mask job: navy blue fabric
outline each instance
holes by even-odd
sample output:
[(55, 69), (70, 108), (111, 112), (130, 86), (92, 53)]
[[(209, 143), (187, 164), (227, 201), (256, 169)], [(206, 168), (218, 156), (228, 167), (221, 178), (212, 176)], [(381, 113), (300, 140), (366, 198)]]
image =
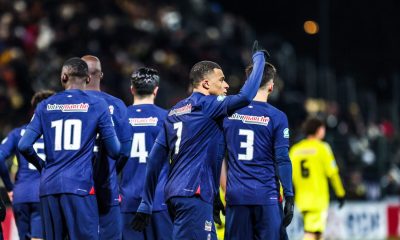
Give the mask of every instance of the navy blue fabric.
[(181, 240), (194, 239), (199, 240), (206, 239), (217, 240), (217, 237), (212, 212), (213, 208), (212, 204), (205, 202), (201, 198), (197, 197), (173, 197), (167, 201), (169, 211), (174, 225), (173, 230), (172, 238), (175, 240)]
[(43, 234), (42, 221), (40, 211), (40, 203), (18, 203), (13, 205), (13, 209), (14, 215), (19, 237), (22, 240), (27, 240), (33, 238), (43, 238)]
[(282, 226), (283, 215), (281, 205), (279, 204), (268, 205), (227, 205), (226, 209), (225, 234), (225, 240), (241, 240), (245, 239), (264, 240), (279, 240), (287, 238), (286, 231)]
[[(136, 212), (142, 199), (143, 190), (148, 164), (153, 164), (149, 161), (152, 149), (156, 138), (162, 128), (164, 121), (167, 115), (167, 111), (153, 104), (140, 104), (138, 105), (133, 105), (128, 107), (127, 113), (133, 141), (132, 144), (132, 150), (130, 147), (130, 157), (122, 170), (120, 185), (121, 199), (121, 211), (126, 213), (131, 212)], [(164, 188), (169, 169), (168, 155), (154, 157), (161, 161), (159, 166), (154, 167), (161, 167), (160, 174), (156, 182), (154, 201), (152, 205), (152, 211), (156, 211), (165, 210), (166, 208), (164, 197)]]
[(167, 210), (163, 210), (154, 212), (153, 211), (151, 218), (150, 223), (143, 232), (134, 231), (131, 224), (134, 218), (135, 213), (122, 213), (123, 217), (123, 239), (126, 240), (134, 239), (137, 240), (154, 240), (152, 239), (161, 240), (172, 240), (172, 233), (173, 225), (171, 219)]
[(120, 208), (119, 206), (108, 206), (104, 207), (99, 207), (99, 240), (118, 240), (122, 239), (122, 218)]
[[(41, 173), (40, 196), (63, 193), (71, 193), (81, 195), (88, 195), (94, 185), (93, 179), (92, 162), (94, 158), (94, 154), (93, 150), (97, 133), (99, 133), (102, 141), (109, 138), (113, 138), (118, 146), (116, 135), (107, 103), (103, 99), (91, 96), (83, 91), (74, 89), (75, 90), (68, 90), (58, 93), (43, 101), (37, 106), (34, 116), (28, 126), (26, 131), (19, 144), (22, 150), (26, 150), (28, 155), (33, 157), (38, 155), (28, 149), (42, 133), (45, 145), (46, 162), (45, 167)], [(31, 131), (35, 132), (36, 136), (29, 137), (27, 133)]]
[(224, 119), (223, 126), (228, 152), (227, 170), (227, 189), (226, 198), (227, 204), (236, 205), (257, 205), (276, 204), (279, 199), (279, 175), (283, 177), (286, 196), (293, 196), (293, 191), (290, 183), (291, 181), (291, 164), (289, 158), (284, 158), (284, 151), (279, 150), (279, 154), (277, 159), (276, 153), (276, 149), (288, 149), (289, 143), (289, 130), (287, 117), (283, 112), (269, 104), (264, 102), (253, 101), (249, 106), (240, 109)]
[(284, 194), (285, 197), (292, 196), (294, 196), (293, 190), (292, 177), (292, 166), (290, 158), (289, 159), (288, 147), (280, 147), (275, 150), (275, 156), (277, 163), (278, 173), (279, 179), (282, 185)]
[(49, 240), (64, 240), (67, 236), (72, 239), (98, 240), (99, 220), (97, 204), (95, 195), (82, 196), (74, 194), (56, 194), (52, 195), (48, 195), (40, 197), (41, 209), (44, 231), (44, 239)]

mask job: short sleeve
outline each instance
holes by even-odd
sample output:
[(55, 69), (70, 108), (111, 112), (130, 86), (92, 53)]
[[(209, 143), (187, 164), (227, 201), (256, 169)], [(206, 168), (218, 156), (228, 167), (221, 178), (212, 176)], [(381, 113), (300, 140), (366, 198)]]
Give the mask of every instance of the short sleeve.
[(105, 101), (101, 99), (99, 99), (99, 104), (95, 107), (97, 107), (97, 112), (99, 113), (98, 124), (97, 129), (98, 127), (98, 132), (100, 133), (101, 139), (105, 139), (116, 136), (115, 130), (113, 125), (113, 121), (107, 105)]
[(288, 120), (286, 116), (283, 112), (279, 112), (273, 120), (274, 128), (274, 148), (285, 147), (289, 147), (289, 138), (290, 136), (289, 131)]
[(330, 177), (335, 174), (338, 173), (338, 168), (331, 148), (328, 143), (323, 143), (322, 149), (323, 161), (325, 172), (328, 177)]
[(26, 128), (31, 130), (39, 134), (40, 135), (42, 135), (43, 130), (42, 128), (41, 121), (42, 123), (43, 105), (45, 103), (41, 102), (37, 107), (33, 116), (30, 122)]

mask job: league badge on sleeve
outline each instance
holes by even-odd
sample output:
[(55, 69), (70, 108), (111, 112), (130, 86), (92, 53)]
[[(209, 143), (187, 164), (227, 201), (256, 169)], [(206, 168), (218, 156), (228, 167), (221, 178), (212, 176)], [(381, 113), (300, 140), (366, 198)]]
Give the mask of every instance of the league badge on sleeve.
[(283, 137), (285, 138), (289, 138), (290, 134), (289, 136), (289, 128), (285, 128), (283, 131)]

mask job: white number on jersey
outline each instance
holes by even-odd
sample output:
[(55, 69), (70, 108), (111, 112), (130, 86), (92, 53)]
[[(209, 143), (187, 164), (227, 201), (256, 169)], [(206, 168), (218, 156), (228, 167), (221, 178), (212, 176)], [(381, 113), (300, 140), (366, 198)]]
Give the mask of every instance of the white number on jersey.
[(251, 130), (243, 129), (239, 129), (239, 135), (242, 136), (246, 136), (246, 141), (244, 142), (240, 142), (240, 148), (245, 148), (245, 154), (238, 154), (238, 159), (240, 160), (244, 160), (248, 161), (253, 159), (253, 155), (254, 149), (253, 144), (254, 146), (254, 132)]
[(179, 153), (179, 149), (181, 141), (182, 130), (183, 126), (182, 122), (178, 122), (174, 123), (174, 130), (177, 129), (177, 139), (175, 145), (175, 154), (178, 154)]
[[(77, 150), (80, 148), (81, 144), (82, 124), (81, 120), (77, 119), (71, 119), (65, 120), (65, 121), (61, 119), (61, 120), (52, 121), (51, 123), (51, 127), (56, 129), (55, 130), (55, 151), (61, 151), (62, 149), (67, 150)], [(63, 139), (63, 149), (62, 146), (62, 137)]]
[[(33, 148), (37, 155), (44, 161), (46, 161), (46, 155), (43, 153), (39, 153), (39, 149), (40, 150), (44, 151), (44, 143), (42, 142), (36, 142), (33, 144)], [(32, 163), (28, 163), (28, 168), (31, 170), (37, 170), (37, 169)], [(25, 129), (22, 129), (20, 135), (23, 136), (25, 132)], [(39, 138), (43, 140), (43, 135)]]
[(132, 142), (130, 158), (138, 157), (139, 159), (139, 163), (146, 163), (146, 160), (148, 156), (148, 151), (146, 151), (145, 133), (134, 133)]

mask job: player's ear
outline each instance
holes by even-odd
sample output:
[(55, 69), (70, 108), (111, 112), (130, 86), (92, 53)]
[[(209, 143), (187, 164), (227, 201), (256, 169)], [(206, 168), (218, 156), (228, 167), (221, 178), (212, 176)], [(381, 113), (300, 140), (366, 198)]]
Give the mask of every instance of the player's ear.
[(61, 80), (62, 84), (66, 84), (68, 82), (68, 78), (69, 78), (67, 74), (65, 73), (64, 72), (61, 76)]
[(102, 71), (100, 74), (100, 79), (102, 80), (104, 75)]
[(201, 83), (203, 88), (208, 90), (210, 87), (209, 80), (208, 79), (204, 79)]
[(158, 86), (154, 88), (156, 89), (153, 90), (153, 95), (156, 96), (158, 92), (159, 87)]
[(88, 75), (85, 81), (86, 84), (89, 84), (91, 80), (91, 79), (90, 75)]
[(136, 95), (136, 91), (134, 87), (131, 85), (130, 90), (131, 90), (131, 94), (134, 95)]
[(272, 80), (271, 82), (268, 86), (268, 93), (271, 93), (272, 92), (274, 88), (274, 84)]

